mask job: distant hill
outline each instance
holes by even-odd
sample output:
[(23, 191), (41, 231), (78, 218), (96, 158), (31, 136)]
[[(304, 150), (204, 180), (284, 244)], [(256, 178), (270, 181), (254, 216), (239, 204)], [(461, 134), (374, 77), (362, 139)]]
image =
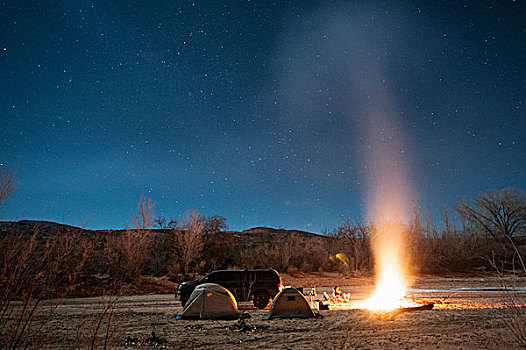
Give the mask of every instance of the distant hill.
[(256, 227), (238, 232), (234, 231), (225, 232), (233, 235), (235, 245), (243, 247), (252, 247), (260, 245), (266, 242), (277, 242), (282, 241), (288, 238), (297, 237), (305, 239), (325, 239), (329, 238), (326, 236), (299, 230), (295, 230), (277, 229), (265, 227)]
[[(82, 232), (83, 235), (97, 237), (103, 237), (107, 235), (116, 234), (125, 230), (91, 230), (73, 226), (47, 221), (22, 220), (17, 222), (9, 221), (0, 221), (0, 234), (4, 235), (9, 234), (20, 234), (31, 235), (36, 232), (40, 239), (48, 239), (58, 234), (66, 234), (76, 232)], [(261, 245), (266, 242), (276, 242), (283, 241), (289, 238), (297, 237), (305, 239), (328, 239), (327, 236), (317, 234), (299, 230), (278, 229), (266, 227), (256, 227), (241, 231), (224, 231), (220, 233), (232, 240), (233, 245), (242, 248), (249, 248)], [(168, 234), (169, 230), (165, 229), (150, 229), (147, 234), (152, 236)]]
[(53, 222), (45, 221), (23, 220), (17, 222), (9, 221), (0, 221), (0, 234), (20, 234), (31, 235), (36, 232), (38, 236), (46, 237), (51, 236), (58, 234), (64, 234), (70, 232), (79, 232), (80, 228), (68, 225)]

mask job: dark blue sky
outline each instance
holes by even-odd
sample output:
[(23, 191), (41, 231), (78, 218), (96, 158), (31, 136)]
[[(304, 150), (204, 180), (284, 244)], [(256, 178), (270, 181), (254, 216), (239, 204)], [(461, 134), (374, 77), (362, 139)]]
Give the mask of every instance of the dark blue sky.
[(374, 161), (366, 154), (377, 146), (370, 127), (388, 138), (391, 131), (401, 139), (391, 147), (395, 165), (404, 169), (413, 199), (435, 212), (444, 201), (451, 205), (463, 197), (472, 198), (480, 192), (511, 186), (526, 190), (526, 6), (524, 1), (438, 1), (394, 3), (374, 1), (71, 1), (7, 2), (0, 3), (0, 167), (17, 170), (19, 186), (0, 213), (2, 220), (43, 219), (96, 228), (123, 228), (129, 224), (140, 193), (156, 200), (156, 213), (173, 219), (193, 207), (205, 215), (223, 215), (232, 230), (265, 225), (318, 232), (341, 225), (343, 219), (366, 216), (371, 183), (368, 171)]

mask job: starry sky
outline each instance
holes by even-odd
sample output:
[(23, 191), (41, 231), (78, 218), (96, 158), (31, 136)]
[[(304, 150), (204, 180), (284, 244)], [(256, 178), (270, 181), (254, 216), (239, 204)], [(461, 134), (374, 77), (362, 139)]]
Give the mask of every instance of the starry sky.
[[(18, 189), (0, 211), (1, 220), (41, 219), (94, 228), (124, 228), (130, 224), (140, 193), (156, 201), (156, 215), (176, 219), (187, 210), (195, 208), (203, 215), (224, 215), (230, 229), (269, 226), (320, 232), (341, 225), (344, 219), (366, 217), (371, 195), (379, 185), (390, 189), (392, 179), (401, 177), (408, 190), (395, 192), (405, 200), (436, 212), (444, 202), (453, 206), (460, 198), (474, 198), (478, 193), (511, 186), (526, 190), (526, 6), (524, 1), (271, 1), (267, 0), (237, 1), (100, 1), (96, 0), (24, 1), (0, 1), (0, 168), (17, 170)], [(383, 168), (381, 175), (370, 169)]]

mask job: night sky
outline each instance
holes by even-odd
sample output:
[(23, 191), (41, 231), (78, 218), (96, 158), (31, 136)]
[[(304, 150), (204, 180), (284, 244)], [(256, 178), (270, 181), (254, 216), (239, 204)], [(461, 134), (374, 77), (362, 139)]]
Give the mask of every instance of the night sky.
[(269, 226), (320, 232), (341, 225), (345, 218), (365, 218), (370, 194), (378, 182), (389, 188), (390, 173), (372, 179), (370, 171), (379, 157), (401, 171), (410, 189), (405, 196), (436, 213), (444, 202), (451, 206), (462, 198), (473, 199), (478, 193), (511, 186), (526, 190), (526, 3), (522, 1), (430, 1), (426, 2), (336, 1), (155, 1), (10, 1), (0, 3), (0, 168), (17, 170), (19, 188), (0, 211), (2, 220), (40, 219), (95, 228), (122, 228), (130, 224), (140, 193), (156, 201), (156, 214), (175, 219), (193, 207), (204, 215), (224, 215), (230, 229)]

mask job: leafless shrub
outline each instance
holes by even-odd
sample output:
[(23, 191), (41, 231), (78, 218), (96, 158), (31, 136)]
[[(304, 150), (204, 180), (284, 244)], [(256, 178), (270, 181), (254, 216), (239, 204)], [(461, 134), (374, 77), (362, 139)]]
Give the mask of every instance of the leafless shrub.
[(132, 222), (135, 228), (140, 232), (144, 232), (146, 229), (151, 228), (155, 225), (155, 202), (151, 198), (147, 198), (140, 194), (139, 200), (136, 211), (132, 217)]
[(329, 256), (328, 252), (324, 249), (323, 245), (320, 239), (315, 238), (313, 239), (304, 240), (304, 244), (301, 256), (301, 262), (299, 268), (306, 271), (322, 271), (326, 269), (329, 262)]
[(123, 231), (107, 237), (103, 252), (103, 257), (105, 269), (105, 273), (113, 277), (114, 280), (132, 282), (137, 280), (142, 274), (146, 267), (145, 265), (149, 258), (150, 238), (147, 231), (155, 224), (155, 214), (154, 210), (155, 204), (153, 200), (140, 195), (136, 211), (132, 216), (132, 223), (134, 224), (135, 230), (127, 228)]
[(114, 279), (120, 281), (132, 282), (137, 280), (141, 276), (147, 256), (147, 251), (149, 243), (147, 235), (141, 234), (137, 231), (128, 229), (108, 237), (104, 249), (105, 269), (105, 273), (109, 275)]
[(169, 249), (170, 241), (169, 233), (162, 231), (152, 235), (149, 239), (148, 248), (147, 259), (144, 263), (145, 265), (142, 272), (147, 275), (159, 277), (168, 275), (168, 267), (172, 260)]
[(227, 268), (230, 265), (235, 263), (234, 256), (235, 256), (233, 235), (229, 233), (224, 233), (219, 231), (215, 231), (205, 235), (205, 239), (202, 256), (206, 264), (205, 268), (207, 271)]
[(428, 210), (423, 219), (415, 209), (408, 230), (408, 253), (411, 257), (413, 269), (413, 273), (423, 272), (436, 274), (453, 273), (463, 273), (477, 269), (489, 267), (483, 253), (492, 251), (487, 247), (491, 242), (486, 238), (480, 235), (462, 218), (452, 218), (446, 206), (441, 209), (442, 218), (440, 227), (433, 219)]
[(161, 229), (167, 229), (168, 227), (167, 219), (165, 217), (161, 216), (159, 216), (156, 220), (155, 218), (154, 226), (155, 226)]
[(503, 311), (503, 319), (507, 327), (512, 333), (522, 347), (526, 347), (526, 306), (526, 298), (518, 296), (518, 293), (514, 293), (515, 286), (504, 284), (505, 291), (503, 293), (504, 302), (507, 307)]
[(4, 203), (16, 190), (17, 185), (16, 180), (16, 171), (12, 171), (8, 170), (0, 169), (0, 210)]
[(328, 253), (320, 239), (312, 238), (305, 238), (295, 234), (291, 234), (278, 242), (266, 242), (254, 247), (242, 249), (234, 260), (234, 265), (249, 269), (256, 268), (267, 268), (271, 267), (281, 271), (292, 271), (301, 270), (306, 272), (319, 271), (327, 269), (330, 263)]
[[(328, 233), (328, 236), (332, 238), (327, 248), (332, 257), (332, 261), (339, 267), (344, 269), (340, 271), (350, 271), (354, 273), (361, 271), (361, 272), (370, 271), (372, 267), (372, 258), (370, 244), (370, 227), (358, 220), (351, 221), (347, 218), (341, 226)], [(340, 259), (335, 256), (345, 256), (347, 261), (342, 264)]]
[(0, 258), (2, 267), (1, 276), (0, 292), (1, 297), (0, 306), (0, 330), (2, 337), (2, 345), (8, 348), (14, 348), (21, 342), (21, 338), (28, 333), (27, 327), (32, 318), (38, 305), (39, 301), (35, 301), (34, 290), (36, 286), (34, 281), (40, 277), (40, 272), (34, 264), (34, 260), (37, 256), (36, 251), (36, 233), (29, 239), (20, 234), (2, 237)]
[(175, 264), (179, 265), (182, 269), (184, 274), (188, 274), (195, 265), (201, 258), (204, 245), (205, 221), (205, 217), (200, 217), (197, 210), (194, 210), (186, 213), (175, 228), (170, 231), (171, 247), (173, 258), (172, 272)]
[[(80, 230), (66, 234), (58, 233), (45, 241), (38, 235), (38, 226), (31, 236), (20, 233), (3, 234), (0, 238), (0, 264), (2, 268), (0, 272), (0, 325), (1, 345), (10, 348), (14, 348), (31, 343), (35, 345), (41, 340), (43, 335), (42, 330), (63, 298), (67, 297), (86, 276), (85, 266), (93, 246), (82, 236)], [(45, 298), (51, 298), (55, 300), (43, 307), (41, 302)]]
[(50, 286), (64, 286), (63, 288), (65, 293), (74, 292), (81, 282), (85, 282), (85, 277), (90, 274), (90, 265), (93, 254), (93, 243), (82, 235), (82, 230), (78, 230), (64, 235), (57, 235), (52, 242), (46, 242), (43, 247), (44, 251), (49, 251), (49, 263), (47, 267), (50, 275), (53, 274), (54, 282)]
[[(504, 303), (507, 307), (502, 309), (502, 317), (507, 327), (512, 333), (522, 347), (526, 347), (526, 298), (520, 293), (515, 293), (517, 280), (522, 288), (523, 285), (523, 279), (526, 274), (526, 267), (522, 264), (519, 272), (519, 278), (514, 272), (513, 276), (516, 278), (511, 279), (507, 278), (504, 271), (503, 264), (498, 264), (494, 257), (490, 261), (491, 265), (500, 276), (503, 289), (502, 296)], [(512, 243), (516, 252), (520, 255), (519, 250), (512, 241)], [(520, 259), (522, 262), (522, 257)]]

